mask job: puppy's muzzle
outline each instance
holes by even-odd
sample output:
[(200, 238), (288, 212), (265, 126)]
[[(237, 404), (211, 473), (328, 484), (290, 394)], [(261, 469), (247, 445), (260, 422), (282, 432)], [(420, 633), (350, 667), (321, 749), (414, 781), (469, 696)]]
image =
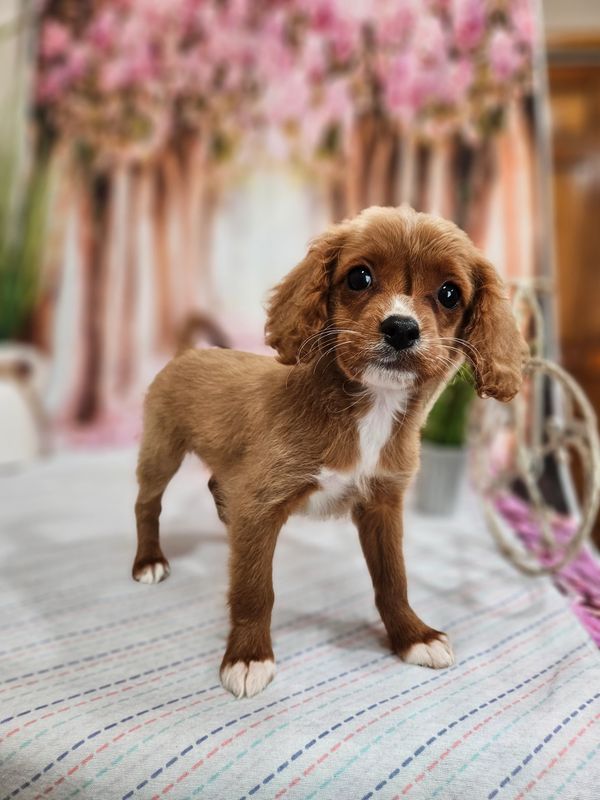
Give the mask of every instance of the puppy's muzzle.
[(416, 344), (420, 337), (420, 331), (418, 323), (413, 317), (393, 315), (386, 318), (380, 325), (380, 330), (384, 338), (385, 342), (398, 351), (407, 349)]

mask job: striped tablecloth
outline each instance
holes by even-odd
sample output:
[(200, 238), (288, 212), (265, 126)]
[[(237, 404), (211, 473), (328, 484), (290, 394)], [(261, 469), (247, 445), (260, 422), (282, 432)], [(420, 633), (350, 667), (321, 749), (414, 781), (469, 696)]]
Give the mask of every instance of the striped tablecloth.
[(548, 579), (527, 580), (501, 561), (471, 503), (452, 521), (409, 517), (406, 537), (412, 604), (427, 622), (450, 633), (458, 660), (454, 669), (438, 672), (404, 664), (388, 653), (356, 535), (350, 523), (292, 519), (281, 534), (275, 565), (276, 601), (273, 624), (278, 671), (275, 681), (258, 698), (236, 701), (218, 685), (217, 670), (226, 637), (226, 538), (205, 487), (206, 475), (196, 463), (187, 463), (168, 491), (163, 514), (164, 545), (172, 566), (171, 578), (158, 586), (136, 585), (128, 576), (134, 548), (134, 453), (63, 456), (0, 481), (0, 800), (46, 798), (221, 800), (248, 798), (433, 798), (596, 798), (600, 796), (600, 655)]

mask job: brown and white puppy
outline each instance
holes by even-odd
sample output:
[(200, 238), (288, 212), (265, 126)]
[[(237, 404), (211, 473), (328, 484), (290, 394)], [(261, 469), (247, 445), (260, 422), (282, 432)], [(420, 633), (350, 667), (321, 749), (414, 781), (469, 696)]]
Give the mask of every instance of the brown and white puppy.
[(279, 530), (293, 512), (321, 517), (350, 513), (355, 523), (374, 586), (376, 602), (394, 652), (407, 662), (438, 668), (454, 663), (448, 637), (424, 623), (409, 606), (402, 548), (402, 505), (404, 491), (418, 467), (420, 430), (432, 401), (466, 356), (473, 362), (478, 394), (508, 401), (519, 391), (525, 347), (496, 271), (455, 224), (408, 209), (375, 207), (333, 227), (313, 241), (304, 260), (274, 289), (267, 309), (266, 340), (277, 352), (277, 358), (227, 350), (187, 350), (173, 359), (157, 377), (148, 391), (138, 469), (139, 493), (136, 505), (138, 547), (132, 573), (136, 580), (154, 584), (168, 575), (169, 567), (158, 542), (162, 493), (187, 452), (195, 452), (213, 472), (208, 484), (230, 538), (230, 633), (220, 672), (223, 685), (238, 697), (255, 695), (269, 683), (275, 671), (270, 629), (273, 602), (272, 561)]

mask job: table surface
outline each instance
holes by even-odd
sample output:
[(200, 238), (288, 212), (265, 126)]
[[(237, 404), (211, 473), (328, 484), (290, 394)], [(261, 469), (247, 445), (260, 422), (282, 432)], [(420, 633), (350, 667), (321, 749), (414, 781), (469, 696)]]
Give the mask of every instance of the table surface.
[(217, 672), (227, 633), (226, 592), (227, 540), (205, 485), (207, 476), (197, 461), (187, 461), (165, 496), (162, 524), (164, 549), (172, 564), (171, 578), (157, 586), (136, 585), (129, 576), (134, 549), (135, 453), (127, 451), (62, 455), (0, 480), (0, 798), (154, 798), (226, 800), (248, 797), (265, 798), (452, 798), (596, 798), (600, 781), (600, 656), (562, 597), (547, 578), (529, 579), (514, 571), (496, 552), (474, 501), (468, 496), (455, 516), (442, 519), (407, 513), (406, 550), (412, 605), (428, 623), (449, 633), (457, 656), (457, 666), (442, 672), (404, 664), (388, 652), (356, 534), (349, 520), (317, 522), (294, 517), (282, 531), (276, 556), (273, 634), (278, 670), (274, 682), (257, 698), (236, 700), (219, 686)]

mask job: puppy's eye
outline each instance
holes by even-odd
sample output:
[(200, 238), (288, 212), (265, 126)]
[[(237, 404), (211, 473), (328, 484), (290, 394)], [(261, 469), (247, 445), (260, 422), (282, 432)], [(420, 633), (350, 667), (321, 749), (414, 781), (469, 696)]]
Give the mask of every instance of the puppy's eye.
[(460, 301), (461, 295), (459, 288), (453, 282), (445, 282), (438, 291), (438, 300), (442, 306), (448, 309), (452, 309), (456, 307)]
[(354, 291), (361, 291), (369, 288), (372, 284), (372, 276), (368, 267), (361, 265), (350, 270), (347, 276), (347, 283), (350, 289)]

